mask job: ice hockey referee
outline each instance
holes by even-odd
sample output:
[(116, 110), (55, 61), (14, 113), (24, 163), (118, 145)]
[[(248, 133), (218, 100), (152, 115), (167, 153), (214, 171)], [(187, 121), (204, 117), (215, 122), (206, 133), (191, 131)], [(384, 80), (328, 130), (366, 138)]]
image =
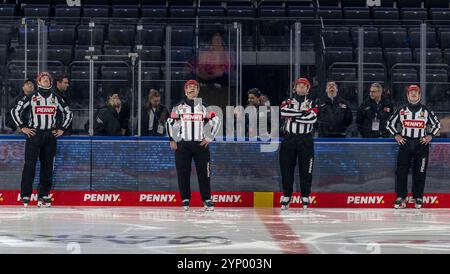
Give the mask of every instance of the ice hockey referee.
[[(423, 204), (423, 197), (429, 153), (429, 144), (432, 139), (438, 132), (440, 128), (440, 123), (437, 116), (424, 105), (420, 103), (421, 97), (420, 87), (417, 85), (411, 85), (406, 88), (408, 104), (399, 108), (390, 118), (387, 124), (387, 128), (394, 136), (399, 145), (399, 149), (397, 161), (396, 180), (395, 190), (396, 188), (397, 198), (394, 203), (395, 208), (406, 208), (407, 186), (407, 179), (412, 160), (413, 170), (413, 178), (412, 191), (416, 208), (421, 208)], [(397, 124), (399, 124), (401, 130), (397, 130)]]
[(211, 192), (210, 179), (211, 175), (210, 166), (210, 157), (209, 144), (217, 133), (221, 122), (218, 116), (214, 113), (208, 111), (206, 106), (198, 96), (200, 89), (198, 82), (194, 80), (189, 80), (185, 83), (184, 88), (186, 99), (175, 106), (174, 107), (167, 122), (167, 130), (170, 141), (170, 148), (175, 151), (175, 157), (178, 181), (183, 206), (185, 210), (188, 210), (191, 197), (190, 180), (192, 159), (194, 159), (198, 177), (200, 192), (205, 209), (209, 211), (214, 210), (214, 205), (211, 199)]

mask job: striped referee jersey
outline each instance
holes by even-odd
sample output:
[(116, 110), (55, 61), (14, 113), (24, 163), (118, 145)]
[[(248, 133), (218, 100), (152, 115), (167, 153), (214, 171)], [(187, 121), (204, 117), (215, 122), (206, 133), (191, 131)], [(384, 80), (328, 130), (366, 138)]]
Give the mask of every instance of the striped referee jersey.
[[(436, 136), (441, 127), (440, 122), (437, 116), (424, 105), (420, 104), (416, 105), (407, 104), (407, 105), (401, 107), (390, 117), (386, 126), (390, 133), (394, 135), (398, 134), (403, 137), (416, 139), (424, 137), (428, 135)], [(397, 130), (397, 126), (399, 123), (401, 130)]]
[(282, 118), (286, 118), (285, 125), (285, 131), (291, 134), (308, 134), (313, 131), (314, 125), (317, 121), (317, 115), (318, 111), (314, 101), (304, 96), (295, 95), (293, 99), (289, 99), (282, 102), (280, 113)]
[[(66, 130), (73, 118), (73, 113), (70, 108), (64, 100), (52, 90), (48, 91), (44, 91), (41, 89), (38, 90), (26, 96), (23, 96), (11, 110), (11, 116), (16, 125), (21, 128), (25, 127), (43, 130), (51, 130), (56, 128), (56, 123), (57, 117), (62, 117), (63, 120), (60, 124), (62, 130)], [(25, 124), (21, 117), (23, 112), (30, 112), (28, 124)], [(58, 111), (63, 115), (56, 116)]]
[(187, 141), (201, 141), (204, 139), (210, 142), (213, 140), (219, 129), (221, 121), (213, 112), (208, 112), (206, 104), (201, 103), (200, 99), (197, 101), (186, 99), (174, 107), (167, 121), (167, 131), (170, 141), (178, 141), (182, 140)]

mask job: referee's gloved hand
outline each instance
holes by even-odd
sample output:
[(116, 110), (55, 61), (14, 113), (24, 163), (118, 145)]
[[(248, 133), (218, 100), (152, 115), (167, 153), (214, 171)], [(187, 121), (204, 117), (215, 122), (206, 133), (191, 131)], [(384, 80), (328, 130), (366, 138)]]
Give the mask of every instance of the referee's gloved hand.
[(394, 135), (396, 136), (394, 137), (399, 145), (403, 145), (406, 144), (406, 139), (401, 136), (397, 134), (398, 135)]
[(175, 141), (170, 141), (170, 148), (174, 151), (176, 151), (178, 149), (177, 144)]
[(432, 136), (430, 135), (428, 135), (420, 139), (420, 143), (426, 145), (432, 140)]
[(35, 135), (36, 134), (36, 130), (34, 129), (32, 129), (24, 127), (25, 128), (21, 128), (21, 131), (26, 135), (28, 136), (26, 137), (31, 137)]
[(57, 130), (53, 130), (52, 132), (55, 137), (59, 137), (63, 135), (64, 131), (60, 129), (55, 129)]
[(209, 142), (208, 140), (204, 139), (203, 139), (200, 144), (200, 146), (204, 146), (206, 148), (208, 146)]

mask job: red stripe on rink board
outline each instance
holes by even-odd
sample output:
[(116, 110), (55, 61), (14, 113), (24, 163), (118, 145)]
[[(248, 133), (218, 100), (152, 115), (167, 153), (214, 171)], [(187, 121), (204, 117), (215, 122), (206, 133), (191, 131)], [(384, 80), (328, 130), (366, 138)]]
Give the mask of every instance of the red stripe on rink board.
[[(178, 192), (162, 191), (89, 191), (55, 190), (51, 192), (53, 200), (53, 205), (58, 206), (181, 206), (181, 199)], [(396, 197), (395, 193), (337, 193), (321, 192), (321, 193), (311, 193), (311, 208), (391, 208)], [(253, 192), (212, 192), (212, 198), (217, 207), (254, 207), (254, 196)], [(424, 208), (450, 208), (450, 193), (428, 193), (424, 195)], [(21, 205), (18, 190), (0, 190), (0, 205)], [(202, 203), (199, 192), (193, 192), (191, 199), (191, 206), (195, 207), (202, 206)], [(293, 193), (290, 207), (295, 208), (302, 207), (301, 203), (299, 193)], [(279, 209), (282, 193), (276, 191), (273, 196), (273, 206)], [(31, 205), (37, 204), (37, 195), (33, 193)], [(408, 201), (408, 207), (414, 207), (412, 199)]]
[(301, 236), (296, 233), (288, 224), (284, 223), (283, 219), (280, 216), (280, 209), (257, 209), (258, 214), (260, 218), (271, 235), (272, 239), (276, 241), (280, 248), (282, 253), (287, 254), (306, 254), (310, 253), (310, 252), (306, 244), (302, 241)]
[[(311, 203), (310, 208), (392, 208), (394, 200), (396, 199), (396, 194), (392, 193), (340, 193), (322, 192), (320, 193), (311, 193), (310, 195)], [(423, 198), (424, 200), (424, 207), (429, 208), (450, 208), (450, 193), (426, 193)], [(292, 196), (290, 207), (294, 208), (298, 208), (302, 207), (299, 193), (294, 193)], [(280, 207), (280, 202), (282, 194), (283, 193), (277, 192), (273, 195), (274, 199), (273, 204), (275, 208)], [(414, 203), (412, 199), (412, 194), (409, 193), (407, 207), (410, 208), (414, 207)]]
[[(81, 191), (55, 190), (51, 192), (52, 201), (52, 205), (57, 206), (181, 206), (181, 198), (178, 192), (154, 191), (139, 192), (121, 191)], [(212, 198), (216, 206), (221, 207), (253, 207), (253, 192), (212, 192)], [(20, 196), (20, 191), (14, 190), (0, 190), (0, 205), (21, 205)], [(196, 207), (203, 205), (199, 192), (193, 192), (191, 199), (191, 206)], [(37, 204), (37, 195), (35, 192), (31, 198), (30, 206)]]

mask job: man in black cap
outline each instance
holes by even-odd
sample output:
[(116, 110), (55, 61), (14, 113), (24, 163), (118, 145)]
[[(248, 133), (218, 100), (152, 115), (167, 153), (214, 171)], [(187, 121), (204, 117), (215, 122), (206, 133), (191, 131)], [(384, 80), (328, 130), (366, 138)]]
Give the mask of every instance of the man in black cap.
[[(17, 102), (23, 98), (34, 92), (35, 88), (35, 84), (33, 79), (29, 78), (31, 79), (27, 79), (23, 82), (22, 91), (19, 95), (15, 97), (11, 103), (10, 110), (13, 106), (17, 105)], [(10, 128), (15, 132), (17, 130), (17, 126), (12, 117), (10, 112), (6, 112), (6, 126)], [(27, 118), (24, 112), (23, 115), (22, 119), (26, 122), (28, 122), (29, 118), (28, 116)]]

